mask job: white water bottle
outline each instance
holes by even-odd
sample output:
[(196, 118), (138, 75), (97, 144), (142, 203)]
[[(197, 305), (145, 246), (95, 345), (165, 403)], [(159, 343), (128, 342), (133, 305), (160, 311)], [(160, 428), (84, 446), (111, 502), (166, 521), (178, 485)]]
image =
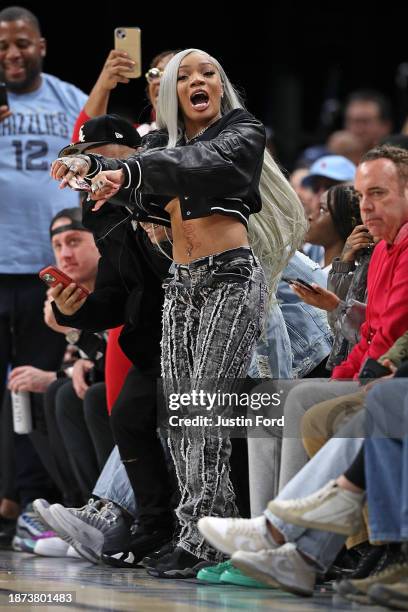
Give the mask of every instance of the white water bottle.
[(20, 434), (29, 434), (32, 430), (32, 419), (30, 395), (29, 392), (22, 391), (22, 392), (11, 392), (13, 419), (13, 428), (15, 433)]

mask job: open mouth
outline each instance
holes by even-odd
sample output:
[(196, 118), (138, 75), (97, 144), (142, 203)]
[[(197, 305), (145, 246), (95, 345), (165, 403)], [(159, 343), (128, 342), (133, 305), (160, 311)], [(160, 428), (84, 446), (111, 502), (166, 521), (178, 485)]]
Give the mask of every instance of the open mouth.
[(198, 111), (202, 111), (207, 109), (209, 105), (209, 97), (206, 91), (201, 90), (195, 92), (190, 96), (190, 100), (192, 105), (194, 109)]

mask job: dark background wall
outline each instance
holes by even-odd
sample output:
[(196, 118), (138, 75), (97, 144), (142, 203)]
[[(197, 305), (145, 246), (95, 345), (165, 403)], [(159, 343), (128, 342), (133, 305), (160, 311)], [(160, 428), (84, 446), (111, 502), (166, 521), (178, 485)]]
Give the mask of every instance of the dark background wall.
[[(339, 126), (341, 119), (339, 112), (332, 112), (352, 89), (364, 87), (377, 88), (390, 96), (395, 114), (395, 127), (399, 128), (408, 109), (407, 78), (401, 65), (408, 61), (407, 34), (407, 8), (395, 9), (396, 3), (377, 5), (373, 2), (345, 2), (332, 7), (326, 2), (300, 3), (289, 0), (284, 2), (248, 2), (238, 10), (236, 3), (168, 3), (164, 5), (146, 1), (142, 4), (131, 0), (74, 2), (35, 2), (26, 0), (22, 4), (37, 14), (41, 21), (49, 47), (45, 70), (76, 84), (88, 92), (95, 80), (107, 54), (113, 44), (113, 29), (118, 26), (138, 26), (142, 29), (143, 63), (144, 69), (156, 53), (169, 48), (199, 47), (206, 50), (219, 59), (233, 82), (246, 93), (247, 107), (274, 130), (280, 154), (284, 161), (290, 162), (298, 149), (325, 137), (325, 121), (331, 121), (330, 128)], [(136, 121), (147, 117), (143, 78), (126, 86), (120, 85), (112, 96), (112, 109), (126, 112)], [(400, 86), (395, 82), (399, 73)]]

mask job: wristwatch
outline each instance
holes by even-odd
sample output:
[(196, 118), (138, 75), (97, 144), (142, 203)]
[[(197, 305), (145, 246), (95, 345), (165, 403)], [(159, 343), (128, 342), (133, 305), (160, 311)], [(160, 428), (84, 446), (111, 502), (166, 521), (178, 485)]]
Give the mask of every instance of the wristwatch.
[(69, 331), (68, 331), (66, 335), (65, 336), (67, 343), (71, 345), (75, 345), (78, 341), (81, 335), (81, 331), (79, 330), (73, 329)]

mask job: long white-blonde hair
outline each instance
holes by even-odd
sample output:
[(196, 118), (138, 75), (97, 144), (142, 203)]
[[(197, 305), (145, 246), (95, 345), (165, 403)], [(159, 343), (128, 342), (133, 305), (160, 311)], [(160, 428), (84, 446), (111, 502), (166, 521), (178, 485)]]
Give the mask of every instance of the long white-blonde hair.
[[(277, 282), (282, 271), (295, 251), (302, 243), (307, 227), (307, 223), (303, 207), (297, 195), (273, 159), (266, 148), (260, 182), (260, 190), (262, 202), (262, 210), (258, 213), (249, 216), (249, 241), (264, 270), (272, 297), (276, 290)], [(161, 79), (157, 110), (157, 125), (168, 132), (168, 148), (174, 147), (184, 132), (184, 126), (180, 116), (177, 92), (177, 81), (179, 66), (184, 57), (194, 52), (206, 55), (219, 72), (224, 92), (221, 103), (221, 114), (223, 115), (234, 109), (244, 108), (242, 101), (218, 61), (206, 52), (191, 48), (177, 53), (168, 63)]]

